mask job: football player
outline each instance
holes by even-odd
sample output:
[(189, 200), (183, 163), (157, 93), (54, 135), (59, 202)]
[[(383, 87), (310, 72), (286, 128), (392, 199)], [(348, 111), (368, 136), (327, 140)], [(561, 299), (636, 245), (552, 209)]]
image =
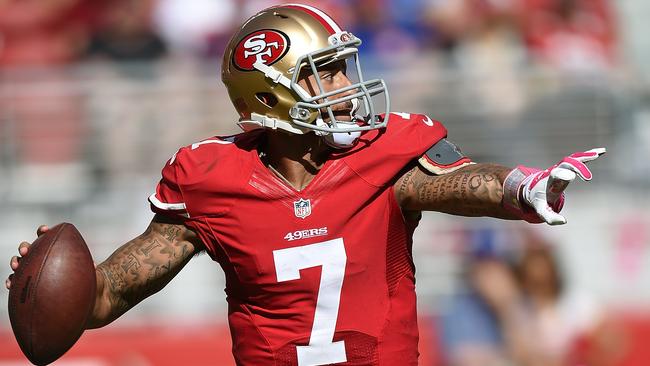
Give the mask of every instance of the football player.
[[(414, 268), (411, 252), (412, 235), (423, 209), (467, 216), (487, 216), (555, 225), (567, 222), (559, 213), (563, 203), (563, 190), (577, 175), (587, 181), (593, 177), (584, 163), (604, 154), (604, 148), (570, 155), (546, 170), (474, 163), (449, 141), (443, 124), (425, 115), (391, 112), (388, 88), (382, 79), (365, 80), (357, 53), (361, 41), (317, 8), (294, 4), (267, 8), (247, 20), (233, 36), (225, 52), (221, 76), (240, 118), (238, 123), (244, 132), (234, 136), (210, 138), (179, 149), (162, 168), (162, 178), (149, 200), (155, 215), (147, 231), (115, 251), (107, 260), (97, 266), (97, 302), (88, 328), (100, 327), (110, 323), (139, 302), (163, 288), (198, 252), (205, 251), (225, 272), (233, 355), (238, 365), (417, 365), (418, 338)], [(20, 256), (27, 255), (29, 243), (19, 245)], [(14, 270), (19, 266), (17, 256), (10, 263)]]

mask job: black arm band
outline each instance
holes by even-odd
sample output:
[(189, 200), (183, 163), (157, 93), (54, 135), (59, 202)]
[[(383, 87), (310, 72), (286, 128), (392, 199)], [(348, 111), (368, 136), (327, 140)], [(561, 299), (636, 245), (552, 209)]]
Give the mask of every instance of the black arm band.
[(449, 173), (467, 165), (472, 164), (471, 159), (465, 156), (457, 146), (445, 138), (443, 138), (434, 145), (419, 159), (419, 163), (431, 173), (439, 175)]

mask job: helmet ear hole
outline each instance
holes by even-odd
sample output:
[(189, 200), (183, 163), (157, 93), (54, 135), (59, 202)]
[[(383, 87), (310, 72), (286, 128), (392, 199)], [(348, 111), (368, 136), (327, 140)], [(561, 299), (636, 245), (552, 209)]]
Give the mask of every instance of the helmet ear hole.
[(278, 102), (278, 100), (276, 96), (270, 93), (262, 92), (255, 94), (256, 99), (262, 103), (263, 104), (270, 108), (273, 108)]

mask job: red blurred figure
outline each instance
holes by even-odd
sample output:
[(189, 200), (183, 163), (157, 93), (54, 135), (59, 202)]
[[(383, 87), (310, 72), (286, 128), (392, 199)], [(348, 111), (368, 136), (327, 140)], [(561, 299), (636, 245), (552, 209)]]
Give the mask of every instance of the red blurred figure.
[(612, 9), (607, 0), (521, 0), (522, 6), (522, 31), (528, 48), (537, 61), (561, 70), (572, 71), (597, 71), (609, 69), (616, 61), (616, 26)]
[(166, 55), (166, 45), (161, 38), (154, 30), (152, 24), (152, 17), (157, 1), (153, 0), (121, 0), (104, 3), (101, 9), (101, 15), (98, 20), (97, 30), (93, 32), (86, 50), (86, 56), (104, 58), (109, 60), (126, 62), (133, 61), (149, 61), (158, 59)]
[[(17, 158), (18, 166), (14, 175), (15, 180), (12, 186), (12, 198), (19, 200), (62, 200), (67, 195), (77, 195), (75, 182), (83, 177), (83, 167), (79, 163), (85, 130), (79, 96), (69, 83), (67, 66), (77, 60), (87, 38), (88, 29), (93, 17), (92, 4), (83, 0), (8, 0), (0, 3), (0, 70), (4, 82), (0, 90), (0, 109), (6, 112), (0, 128), (11, 133), (16, 139), (1, 142), (10, 148)], [(34, 187), (46, 177), (51, 181), (51, 191), (45, 192)]]
[(0, 3), (0, 32), (1, 36), (0, 49), (0, 66), (37, 66), (64, 65), (77, 59), (79, 50), (83, 45), (86, 37), (84, 16), (85, 10), (84, 0), (7, 0)]

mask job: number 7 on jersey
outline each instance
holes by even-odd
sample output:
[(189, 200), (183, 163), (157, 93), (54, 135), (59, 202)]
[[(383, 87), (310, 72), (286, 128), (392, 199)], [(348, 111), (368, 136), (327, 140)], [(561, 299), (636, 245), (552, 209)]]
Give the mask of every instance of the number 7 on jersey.
[(344, 341), (333, 342), (334, 333), (337, 321), (341, 293), (347, 258), (342, 237), (328, 241), (273, 251), (276, 273), (278, 282), (296, 280), (300, 279), (300, 270), (322, 265), (321, 278), (309, 346), (297, 346), (298, 366), (314, 366), (345, 362), (347, 361)]

